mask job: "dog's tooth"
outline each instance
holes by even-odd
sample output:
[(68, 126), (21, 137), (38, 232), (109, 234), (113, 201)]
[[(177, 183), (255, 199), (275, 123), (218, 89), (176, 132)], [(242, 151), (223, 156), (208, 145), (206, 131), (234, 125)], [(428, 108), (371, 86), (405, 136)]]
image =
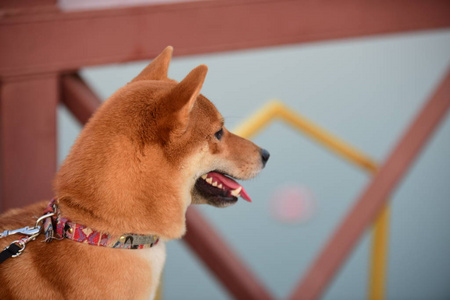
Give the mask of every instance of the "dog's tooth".
[(220, 188), (224, 187), (223, 186), (221, 183), (216, 187)]
[(207, 179), (207, 174), (205, 174), (200, 177), (205, 180)]
[(218, 183), (217, 182), (213, 182), (212, 185), (212, 186), (217, 187), (218, 185)]
[(231, 195), (235, 197), (241, 196), (240, 195), (240, 193), (242, 189), (242, 187), (240, 187), (236, 189), (231, 192)]
[(212, 180), (214, 180), (210, 177), (206, 179), (206, 182), (210, 184), (212, 184)]

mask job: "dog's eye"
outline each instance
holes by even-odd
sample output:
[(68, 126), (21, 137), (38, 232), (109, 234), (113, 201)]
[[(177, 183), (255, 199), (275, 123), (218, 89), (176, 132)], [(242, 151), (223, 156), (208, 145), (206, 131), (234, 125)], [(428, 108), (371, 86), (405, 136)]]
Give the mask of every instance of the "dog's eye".
[(221, 139), (223, 135), (223, 129), (221, 129), (215, 133), (215, 137), (219, 140), (221, 140)]

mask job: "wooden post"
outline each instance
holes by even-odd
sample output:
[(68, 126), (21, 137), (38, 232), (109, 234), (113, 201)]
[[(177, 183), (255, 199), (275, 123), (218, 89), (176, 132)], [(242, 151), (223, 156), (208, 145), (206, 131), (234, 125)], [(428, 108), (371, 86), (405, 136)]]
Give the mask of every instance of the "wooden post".
[(4, 211), (10, 208), (23, 206), (41, 200), (50, 199), (53, 193), (51, 185), (56, 169), (56, 108), (58, 100), (58, 78), (56, 74), (37, 77), (31, 77), (7, 79), (2, 82), (0, 96), (0, 210)]

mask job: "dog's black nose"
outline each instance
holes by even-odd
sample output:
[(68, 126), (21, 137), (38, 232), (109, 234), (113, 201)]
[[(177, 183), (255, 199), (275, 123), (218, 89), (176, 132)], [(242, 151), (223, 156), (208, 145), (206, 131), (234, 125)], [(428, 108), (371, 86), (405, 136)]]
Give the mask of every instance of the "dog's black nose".
[(265, 149), (261, 149), (261, 151), (260, 151), (263, 164), (263, 166), (265, 166), (270, 156), (270, 153), (266, 150)]

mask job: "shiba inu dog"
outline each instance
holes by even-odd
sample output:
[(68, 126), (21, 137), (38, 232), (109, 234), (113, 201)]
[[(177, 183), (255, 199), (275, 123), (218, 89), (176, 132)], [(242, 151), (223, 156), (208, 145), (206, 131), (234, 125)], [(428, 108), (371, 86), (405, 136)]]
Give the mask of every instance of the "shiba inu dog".
[[(200, 93), (208, 68), (203, 65), (196, 67), (179, 83), (166, 77), (173, 49), (169, 46), (133, 80), (110, 97), (98, 110), (85, 127), (56, 176), (54, 184), (55, 199), (50, 203), (38, 203), (22, 209), (15, 209), (0, 215), (0, 251), (16, 240), (15, 246), (23, 251), (19, 257), (6, 259), (0, 266), (0, 299), (151, 299), (156, 291), (165, 259), (165, 241), (182, 237), (185, 232), (185, 211), (190, 204), (208, 204), (219, 207), (225, 207), (236, 203), (239, 197), (250, 201), (249, 195), (234, 179), (250, 179), (260, 172), (269, 158), (269, 153), (249, 141), (232, 134), (224, 126), (224, 120), (212, 103)], [(36, 224), (41, 231), (33, 236), (30, 232), (23, 238), (6, 230), (32, 225), (41, 216)]]

